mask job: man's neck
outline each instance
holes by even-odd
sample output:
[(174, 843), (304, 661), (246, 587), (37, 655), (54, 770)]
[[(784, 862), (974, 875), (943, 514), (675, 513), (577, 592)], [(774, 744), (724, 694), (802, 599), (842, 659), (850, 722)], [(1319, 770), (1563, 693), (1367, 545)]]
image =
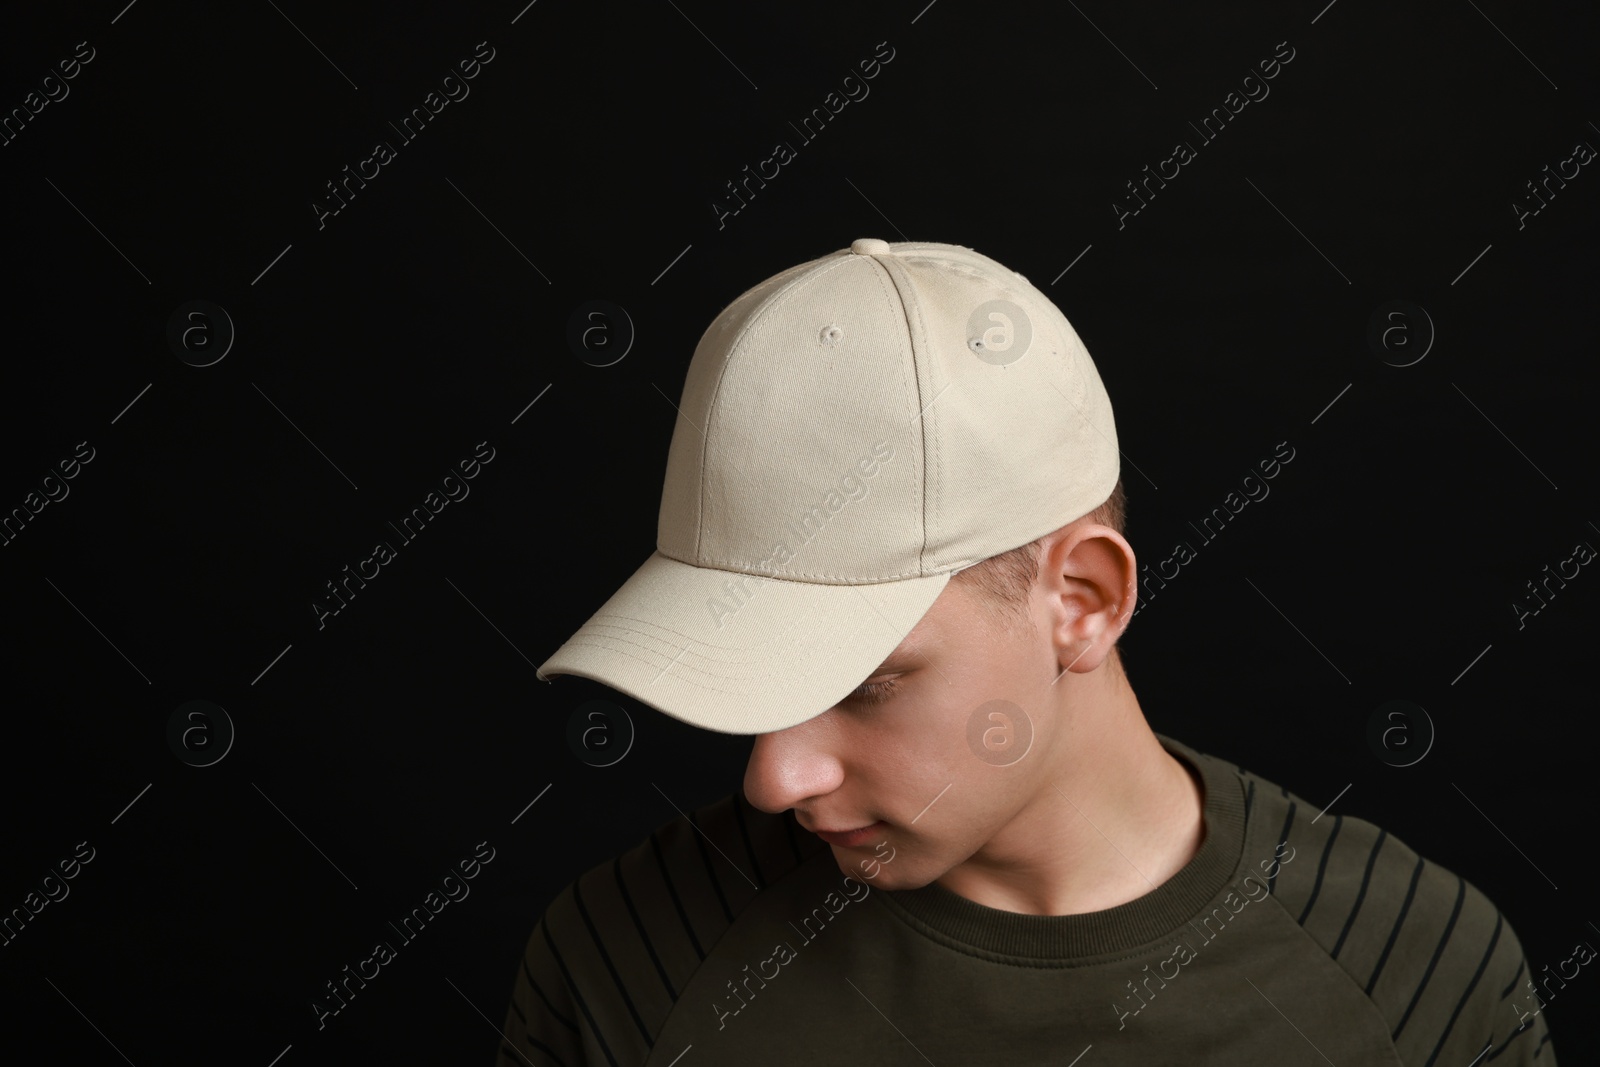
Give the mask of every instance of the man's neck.
[(1204, 837), (1203, 784), (1185, 764), (1163, 748), (1149, 727), (1130, 688), (1119, 678), (1090, 713), (1080, 709), (1063, 719), (1071, 728), (1059, 729), (1042, 763), (1040, 788), (1009, 823), (972, 856), (936, 880), (947, 889), (977, 903), (1001, 910), (1034, 915), (1065, 915), (1101, 911), (1144, 896), (1177, 873), (1194, 857)]

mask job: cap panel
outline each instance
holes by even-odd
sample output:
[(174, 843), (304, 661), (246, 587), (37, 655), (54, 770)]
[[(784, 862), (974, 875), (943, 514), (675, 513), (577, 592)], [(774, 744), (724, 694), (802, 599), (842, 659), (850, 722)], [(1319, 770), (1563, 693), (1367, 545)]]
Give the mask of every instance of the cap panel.
[(928, 427), (926, 572), (960, 568), (1031, 541), (1098, 507), (1114, 486), (1119, 469), (1115, 427), (1108, 396), (1080, 339), (1060, 311), (1021, 275), (969, 249), (952, 246), (913, 248), (898, 245), (885, 263), (912, 297), (913, 336), (927, 339), (918, 359), (932, 398), (921, 417)]
[[(684, 413), (709, 407), (704, 432), (681, 422), (674, 430), (673, 450), (703, 456), (698, 466), (670, 456), (658, 545), (663, 554), (695, 565), (830, 584), (892, 581), (921, 574), (921, 446), (911, 348), (898, 295), (873, 256), (850, 255), (822, 261), (784, 290), (771, 295), (727, 345), (719, 328), (696, 354), (697, 373), (686, 386)], [(685, 529), (672, 527), (686, 517), (664, 503), (671, 496), (700, 501), (699, 520), (692, 542)], [(700, 391), (715, 390), (708, 405)]]
[[(722, 354), (759, 318), (769, 300), (823, 263), (840, 258), (838, 252), (788, 268), (744, 291), (724, 308), (701, 334), (686, 373), (683, 389), (674, 406), (678, 413), (669, 446), (662, 497), (658, 511), (657, 546), (667, 555), (687, 561), (696, 558), (699, 532), (704, 524), (705, 502), (700, 494), (698, 473), (707, 461), (708, 437), (704, 431), (710, 419), (718, 382), (726, 364)], [(679, 488), (693, 484), (693, 492)]]

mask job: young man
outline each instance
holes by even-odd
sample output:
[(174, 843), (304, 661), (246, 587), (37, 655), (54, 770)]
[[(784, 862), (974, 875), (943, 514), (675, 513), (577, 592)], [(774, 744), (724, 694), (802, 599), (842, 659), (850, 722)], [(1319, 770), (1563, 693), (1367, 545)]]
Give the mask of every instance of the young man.
[(501, 1065), (1073, 1064), (1095, 1067), (1148, 1063), (1555, 1064), (1532, 973), (1511, 926), (1482, 892), (1365, 820), (1327, 812), (1265, 779), (1150, 730), (1115, 649), (1137, 603), (1136, 556), (1125, 535), (1113, 409), (1089, 354), (1062, 313), (1021, 275), (959, 245), (868, 240), (784, 271), (740, 296), (706, 330), (691, 361), (669, 454), (655, 553), (538, 672), (591, 677), (694, 726), (756, 737), (741, 791), (660, 827), (637, 847), (575, 879), (549, 906), (531, 935), (507, 1013)]

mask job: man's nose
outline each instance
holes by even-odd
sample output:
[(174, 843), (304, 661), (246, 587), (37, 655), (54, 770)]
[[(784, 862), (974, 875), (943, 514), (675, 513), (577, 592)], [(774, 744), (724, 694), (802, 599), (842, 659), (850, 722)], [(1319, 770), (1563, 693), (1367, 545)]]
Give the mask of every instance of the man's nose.
[(805, 803), (809, 798), (829, 794), (843, 783), (843, 764), (834, 752), (834, 734), (829, 713), (820, 716), (784, 730), (757, 735), (749, 759), (744, 780), (744, 796), (756, 808), (774, 814)]

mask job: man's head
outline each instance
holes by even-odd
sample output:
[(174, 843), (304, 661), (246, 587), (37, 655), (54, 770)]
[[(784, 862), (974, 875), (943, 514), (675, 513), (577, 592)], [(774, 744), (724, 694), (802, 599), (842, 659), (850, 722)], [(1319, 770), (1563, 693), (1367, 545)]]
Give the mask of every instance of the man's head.
[[(807, 724), (875, 669), (943, 594), (947, 605), (964, 597), (992, 621), (1026, 617), (1017, 599), (1044, 553), (1038, 537), (1108, 501), (1120, 469), (1114, 412), (1094, 361), (1060, 308), (1016, 270), (962, 245), (862, 238), (839, 250), (781, 271), (735, 298), (702, 334), (686, 374), (663, 482), (655, 551), (535, 673), (540, 680), (567, 673), (600, 681), (692, 726), (757, 736)], [(958, 569), (998, 555), (960, 578)]]
[(956, 573), (928, 611), (884, 663), (841, 703), (794, 727), (756, 736), (744, 780), (744, 794), (754, 806), (774, 813), (793, 807), (802, 826), (815, 831), (851, 830), (882, 821), (863, 844), (832, 845), (840, 870), (884, 888), (913, 888), (928, 884), (974, 856), (997, 867), (1027, 866), (1030, 843), (1005, 839), (1004, 829), (1033, 804), (1060, 804), (1055, 785), (1063, 766), (1073, 761), (1075, 746), (1124, 717), (1131, 697), (1114, 650), (1136, 604), (1136, 556), (1123, 534), (1125, 507), (1121, 481), (1102, 507), (1035, 541)]

